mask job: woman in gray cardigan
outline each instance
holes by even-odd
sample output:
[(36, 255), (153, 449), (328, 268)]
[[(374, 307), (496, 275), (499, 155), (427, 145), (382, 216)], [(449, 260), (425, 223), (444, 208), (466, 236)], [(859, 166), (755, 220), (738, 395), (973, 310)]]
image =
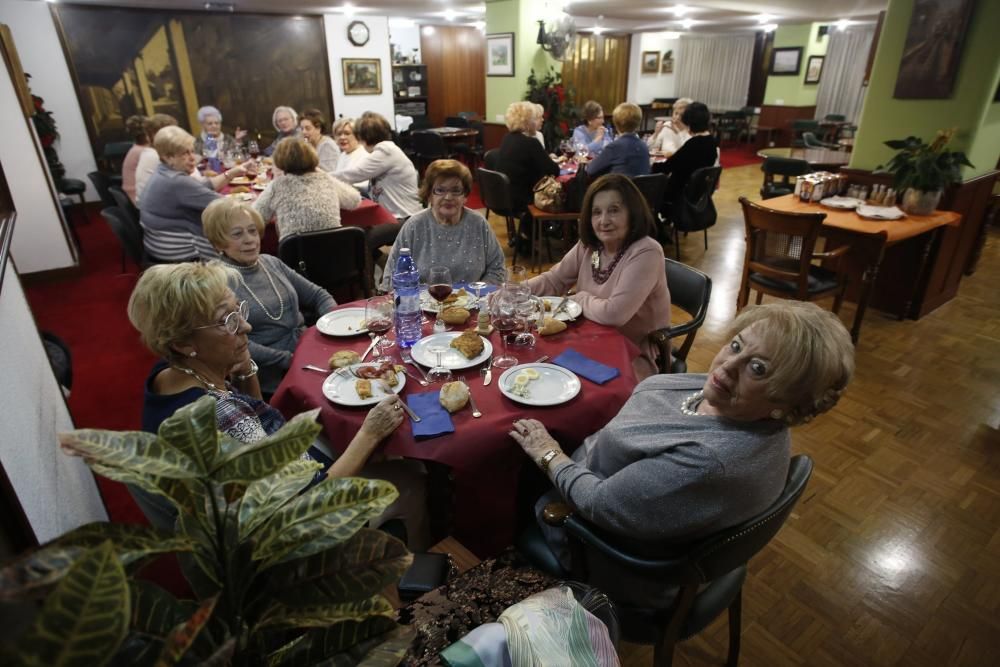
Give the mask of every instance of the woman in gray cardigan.
[[(568, 457), (541, 423), (535, 420), (516, 420), (511, 435), (548, 476), (556, 488), (536, 505), (537, 510), (560, 497), (589, 522), (613, 534), (653, 543), (693, 541), (742, 522), (766, 509), (780, 494), (785, 484), (790, 454), (789, 426), (803, 423), (834, 406), (850, 380), (854, 366), (854, 349), (849, 335), (837, 316), (810, 303), (792, 301), (747, 308), (733, 321), (729, 341), (712, 361), (708, 374), (655, 375), (640, 383), (618, 415)], [(590, 582), (618, 599), (638, 604), (660, 604), (673, 592), (610, 567), (588, 567), (600, 580)], [(542, 524), (548, 543), (566, 566), (569, 561), (563, 532)]]
[(275, 257), (260, 253), (260, 242), (264, 229), (264, 220), (253, 207), (228, 197), (214, 202), (205, 209), (202, 219), (205, 235), (219, 253), (224, 264), (231, 268), (229, 285), (239, 301), (247, 301), (249, 312), (247, 319), (252, 328), (249, 334), (249, 354), (258, 365), (261, 390), (266, 394), (273, 394), (290, 365), (292, 356), (305, 326), (302, 307), (321, 315), (333, 309), (337, 304), (328, 292), (304, 278)]

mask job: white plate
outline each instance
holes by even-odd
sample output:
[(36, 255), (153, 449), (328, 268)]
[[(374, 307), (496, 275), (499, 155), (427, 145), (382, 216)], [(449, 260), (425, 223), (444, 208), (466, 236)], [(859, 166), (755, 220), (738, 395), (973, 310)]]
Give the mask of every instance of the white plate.
[[(345, 371), (343, 372), (332, 372), (323, 383), (322, 392), (327, 399), (336, 404), (347, 406), (375, 405), (389, 395), (377, 380), (372, 380), (372, 397), (360, 400), (355, 389), (355, 383), (359, 378)], [(397, 385), (392, 388), (392, 393), (399, 394), (405, 385), (406, 377), (404, 373), (397, 371)], [(352, 369), (367, 365), (374, 365), (370, 364), (356, 364), (350, 367)]]
[(856, 210), (857, 214), (862, 218), (878, 220), (894, 220), (903, 218), (906, 215), (900, 209), (894, 206), (887, 207), (883, 206), (877, 206), (861, 205)]
[[(430, 313), (437, 313), (439, 309), (440, 305), (437, 301), (430, 296), (429, 292), (423, 291), (421, 294), (421, 307), (423, 311)], [(468, 308), (476, 299), (475, 294), (466, 290), (466, 295), (460, 296), (453, 302), (445, 304), (443, 308), (455, 307)]]
[(856, 208), (864, 204), (864, 200), (850, 197), (834, 196), (820, 200), (820, 204), (829, 208), (851, 210)]
[(462, 332), (444, 332), (421, 338), (411, 349), (413, 359), (420, 364), (427, 367), (434, 367), (436, 363), (436, 355), (430, 349), (439, 345), (446, 350), (441, 355), (442, 366), (453, 370), (470, 368), (487, 360), (492, 353), (493, 348), (489, 340), (482, 338), (485, 347), (480, 354), (470, 360), (455, 348), (450, 347), (451, 341), (461, 335)]
[[(574, 301), (570, 300), (559, 314), (555, 316), (555, 319), (563, 321), (569, 321), (579, 317), (582, 313), (582, 306)], [(562, 297), (546, 296), (540, 298), (546, 303), (550, 305), (550, 310), (546, 310), (545, 316), (551, 316), (551, 312), (555, 310), (562, 300)]]
[(251, 186), (253, 190), (262, 191), (266, 188), (266, 184), (257, 183), (255, 183)]
[(243, 176), (239, 176), (232, 179), (230, 182), (231, 185), (249, 185), (251, 182), (247, 177)]
[(320, 317), (316, 324), (317, 330), (326, 335), (344, 337), (367, 333), (368, 329), (365, 325), (365, 308), (353, 307), (332, 311)]
[[(568, 402), (580, 392), (581, 386), (581, 381), (574, 373), (557, 365), (544, 363), (531, 363), (512, 367), (501, 375), (498, 384), (501, 393), (513, 401), (527, 405), (536, 406), (546, 406), (557, 405)], [(516, 395), (511, 392), (515, 376), (523, 370), (531, 368), (539, 373), (539, 378), (529, 382), (529, 395), (525, 397)]]
[(254, 200), (254, 195), (249, 192), (244, 192), (240, 193), (231, 193), (225, 196), (236, 199), (237, 201), (248, 202)]

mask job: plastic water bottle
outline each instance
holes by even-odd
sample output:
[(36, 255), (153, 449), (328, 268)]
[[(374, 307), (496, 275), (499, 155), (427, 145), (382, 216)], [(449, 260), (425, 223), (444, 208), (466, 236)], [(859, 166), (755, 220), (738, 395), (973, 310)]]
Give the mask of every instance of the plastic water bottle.
[(409, 248), (401, 248), (392, 279), (395, 307), (395, 333), (397, 344), (402, 347), (412, 347), (421, 337), (422, 314), (420, 305), (419, 274), (412, 257)]

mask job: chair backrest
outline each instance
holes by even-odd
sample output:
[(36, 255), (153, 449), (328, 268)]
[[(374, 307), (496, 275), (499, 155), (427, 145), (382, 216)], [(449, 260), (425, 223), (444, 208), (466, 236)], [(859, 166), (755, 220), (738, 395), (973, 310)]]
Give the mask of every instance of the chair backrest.
[(139, 212), (137, 208), (122, 189), (117, 186), (109, 186), (109, 192), (117, 207), (127, 214), (132, 221), (137, 224), (139, 223)]
[(440, 135), (435, 132), (423, 131), (418, 131), (410, 133), (410, 145), (415, 154), (420, 158), (426, 160), (433, 160), (445, 157), (448, 153), (444, 140)]
[[(712, 289), (712, 281), (708, 275), (683, 263), (669, 258), (665, 258), (665, 267), (667, 282), (672, 304), (687, 312), (692, 318), (686, 326), (700, 327), (706, 317)], [(690, 342), (686, 341), (685, 346), (690, 348)]]
[(487, 169), (494, 170), (498, 169), (499, 163), (500, 153), (498, 148), (494, 148), (486, 151), (483, 157), (483, 161)]
[(467, 118), (460, 116), (451, 116), (445, 118), (444, 124), (446, 127), (467, 128), (469, 127), (469, 121)]
[(776, 280), (796, 282), (797, 286), (797, 298), (805, 300), (808, 293), (809, 270), (815, 247), (826, 213), (798, 213), (778, 211), (756, 204), (741, 196), (739, 200), (743, 208), (746, 234), (745, 272), (757, 273)]
[(92, 183), (100, 196), (102, 202), (106, 207), (115, 206), (116, 202), (109, 193), (109, 188), (111, 184), (110, 176), (104, 172), (94, 171), (87, 174), (89, 179)]
[(717, 219), (717, 213), (712, 198), (722, 172), (722, 167), (704, 167), (694, 171), (685, 185), (682, 195), (675, 203), (671, 219), (679, 231), (689, 232), (706, 229), (714, 225)]
[(478, 149), (482, 149), (484, 144), (485, 126), (483, 122), (469, 120), (467, 128), (477, 130), (478, 133), (475, 137), (473, 143)]
[(510, 181), (505, 173), (480, 167), (477, 171), (477, 179), (479, 186), (479, 195), (486, 208), (502, 216), (514, 215), (510, 189)]
[(808, 132), (803, 132), (802, 137), (805, 147), (820, 148), (826, 148), (835, 149), (840, 147), (835, 144), (832, 144), (825, 142), (817, 137), (815, 133), (807, 131)]
[(127, 255), (140, 267), (144, 262), (143, 236), (142, 228), (137, 221), (133, 222), (129, 215), (116, 206), (105, 207), (100, 213), (120, 242)]
[(778, 187), (787, 189), (789, 193), (794, 187), (794, 177), (806, 174), (812, 171), (810, 164), (805, 160), (776, 157), (766, 157), (761, 167), (764, 174), (761, 195), (764, 199), (781, 194), (787, 194), (782, 190), (775, 191)]
[(280, 240), (277, 254), (283, 262), (310, 281), (324, 288), (340, 303), (371, 296), (370, 256), (367, 248), (365, 231), (358, 227), (346, 226), (339, 228), (289, 235)]
[(810, 131), (815, 133), (819, 131), (819, 121), (808, 119), (799, 119), (793, 121), (791, 126), (793, 134), (793, 147), (800, 147), (804, 146), (804, 141), (802, 137), (803, 132)]
[(840, 122), (846, 121), (846, 116), (842, 114), (827, 114), (823, 117), (825, 121)]
[(657, 216), (662, 207), (668, 179), (666, 175), (661, 173), (653, 173), (648, 175), (634, 176), (630, 177), (632, 181), (642, 194), (654, 217), (654, 221), (657, 220)]

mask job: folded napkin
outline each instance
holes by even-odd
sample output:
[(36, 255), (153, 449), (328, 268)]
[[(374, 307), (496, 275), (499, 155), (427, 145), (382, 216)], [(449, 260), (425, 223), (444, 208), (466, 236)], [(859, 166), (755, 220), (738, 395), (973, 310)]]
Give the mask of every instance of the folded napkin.
[(603, 384), (619, 376), (619, 370), (591, 359), (570, 348), (552, 360), (554, 364), (561, 366), (572, 371), (578, 375), (598, 384)]
[(440, 404), (438, 391), (410, 394), (407, 398), (407, 403), (412, 410), (422, 418), (420, 422), (410, 422), (414, 436), (426, 438), (434, 437), (442, 434), (455, 432), (454, 426), (449, 413)]

